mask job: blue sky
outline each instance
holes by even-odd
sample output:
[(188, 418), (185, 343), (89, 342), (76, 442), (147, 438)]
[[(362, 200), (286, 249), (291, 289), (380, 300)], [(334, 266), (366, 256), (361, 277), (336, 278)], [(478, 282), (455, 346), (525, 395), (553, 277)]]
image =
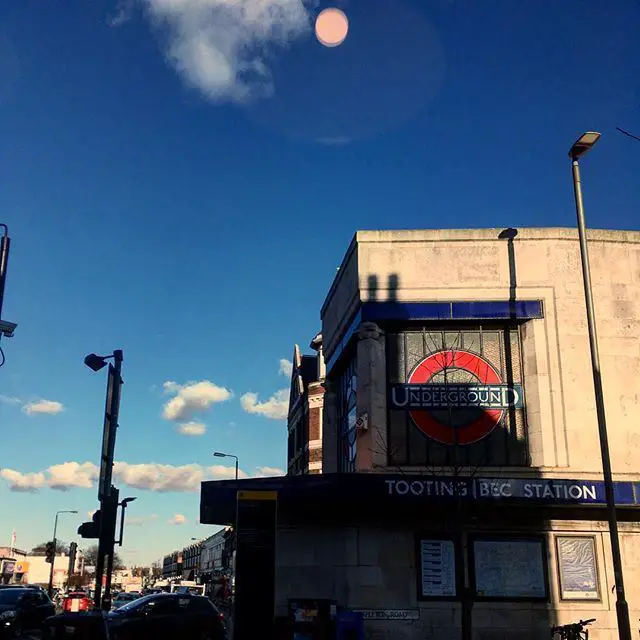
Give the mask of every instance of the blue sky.
[[(238, 454), (244, 474), (274, 473), (286, 465), (285, 402), (276, 394), (289, 385), (280, 360), (289, 359), (295, 341), (305, 348), (319, 328), (319, 308), (355, 229), (439, 227), (573, 226), (575, 222), (567, 150), (581, 131), (595, 129), (604, 134), (583, 167), (588, 223), (594, 227), (638, 228), (640, 144), (614, 130), (618, 126), (640, 134), (640, 5), (633, 0), (610, 3), (580, 0), (357, 0), (305, 3), (296, 0), (244, 1), (244, 14), (230, 0), (64, 0), (14, 0), (0, 7), (0, 221), (9, 224), (13, 241), (3, 318), (20, 323), (14, 339), (2, 341), (7, 363), (0, 369), (0, 500), (3, 512), (0, 545), (16, 530), (18, 546), (29, 547), (47, 538), (56, 509), (79, 509), (61, 524), (60, 537), (72, 540), (76, 526), (96, 505), (93, 466), (99, 453), (105, 374), (93, 374), (81, 364), (85, 353), (124, 349), (124, 389), (117, 453), (120, 495), (136, 495), (123, 554), (128, 561), (147, 562), (213, 529), (197, 524), (199, 479), (232, 474), (210, 455), (215, 448)], [(347, 40), (335, 49), (320, 46), (309, 27), (321, 9), (341, 7), (351, 21)], [(178, 513), (185, 523), (168, 524)]]

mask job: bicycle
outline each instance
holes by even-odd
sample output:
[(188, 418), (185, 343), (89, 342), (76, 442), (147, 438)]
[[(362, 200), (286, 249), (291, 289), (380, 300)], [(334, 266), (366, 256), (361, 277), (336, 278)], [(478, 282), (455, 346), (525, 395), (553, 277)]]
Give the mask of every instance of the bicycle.
[(552, 627), (550, 631), (552, 640), (588, 640), (589, 634), (587, 627), (589, 625), (596, 621), (596, 619), (590, 619), (586, 620), (581, 620), (577, 623), (573, 623), (560, 626)]

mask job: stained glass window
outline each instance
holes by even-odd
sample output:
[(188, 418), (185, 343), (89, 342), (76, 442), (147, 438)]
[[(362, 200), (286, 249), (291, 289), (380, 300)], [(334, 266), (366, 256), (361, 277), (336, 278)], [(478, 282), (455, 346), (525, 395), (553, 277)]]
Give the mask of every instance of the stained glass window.
[[(458, 391), (467, 387), (481, 388), (489, 371), (493, 372), (494, 381), (510, 389), (517, 389), (524, 399), (519, 327), (508, 324), (488, 323), (487, 324), (440, 328), (428, 326), (388, 332), (386, 336), (387, 377), (389, 385), (409, 383), (414, 371), (442, 353), (441, 362), (452, 362), (446, 367), (431, 366), (432, 374), (424, 374), (421, 383), (432, 384), (443, 394), (448, 386)], [(388, 459), (390, 465), (443, 467), (448, 466), (488, 466), (525, 465), (529, 463), (527, 435), (524, 404), (510, 405), (502, 410), (492, 410), (469, 403), (458, 402), (422, 410), (428, 417), (420, 418), (434, 425), (433, 430), (462, 434), (471, 425), (483, 423), (489, 418), (495, 422), (495, 428), (488, 430), (488, 434), (472, 442), (460, 444), (460, 434), (453, 438), (454, 443), (428, 436), (428, 430), (420, 427), (408, 410), (394, 410), (389, 404), (388, 419)], [(484, 376), (479, 368), (479, 364), (486, 369)], [(476, 363), (466, 366), (463, 360)]]
[(356, 359), (354, 355), (348, 362), (339, 377), (338, 401), (339, 413), (339, 468), (341, 472), (355, 472), (357, 450), (357, 433), (356, 429), (357, 409), (357, 390)]

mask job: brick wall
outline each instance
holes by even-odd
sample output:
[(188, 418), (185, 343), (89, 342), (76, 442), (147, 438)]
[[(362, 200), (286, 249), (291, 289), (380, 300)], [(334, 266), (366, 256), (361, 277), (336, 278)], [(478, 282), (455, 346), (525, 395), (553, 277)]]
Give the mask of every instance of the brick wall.
[(320, 439), (321, 429), (321, 407), (310, 407), (308, 415), (309, 415), (309, 440), (311, 441)]

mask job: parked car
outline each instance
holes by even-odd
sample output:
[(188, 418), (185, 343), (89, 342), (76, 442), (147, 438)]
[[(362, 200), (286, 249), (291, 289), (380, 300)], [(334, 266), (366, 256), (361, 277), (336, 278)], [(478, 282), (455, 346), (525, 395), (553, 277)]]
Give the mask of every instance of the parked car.
[(136, 640), (140, 638), (149, 637), (155, 640), (174, 640), (178, 637), (182, 640), (224, 640), (226, 635), (223, 615), (207, 597), (180, 593), (172, 594), (163, 593), (144, 596), (108, 613), (107, 622), (112, 640)]
[(39, 630), (44, 620), (49, 617), (55, 615), (55, 607), (44, 591), (40, 589), (28, 588), (20, 586), (9, 588), (0, 589), (0, 639), (20, 637), (24, 630)]
[(93, 603), (85, 591), (73, 591), (66, 594), (62, 604), (62, 608), (64, 613), (88, 611), (92, 609)]
[(118, 609), (124, 605), (129, 603), (139, 598), (140, 594), (133, 592), (129, 593), (125, 592), (121, 592), (116, 595), (112, 601), (111, 608), (112, 611)]

